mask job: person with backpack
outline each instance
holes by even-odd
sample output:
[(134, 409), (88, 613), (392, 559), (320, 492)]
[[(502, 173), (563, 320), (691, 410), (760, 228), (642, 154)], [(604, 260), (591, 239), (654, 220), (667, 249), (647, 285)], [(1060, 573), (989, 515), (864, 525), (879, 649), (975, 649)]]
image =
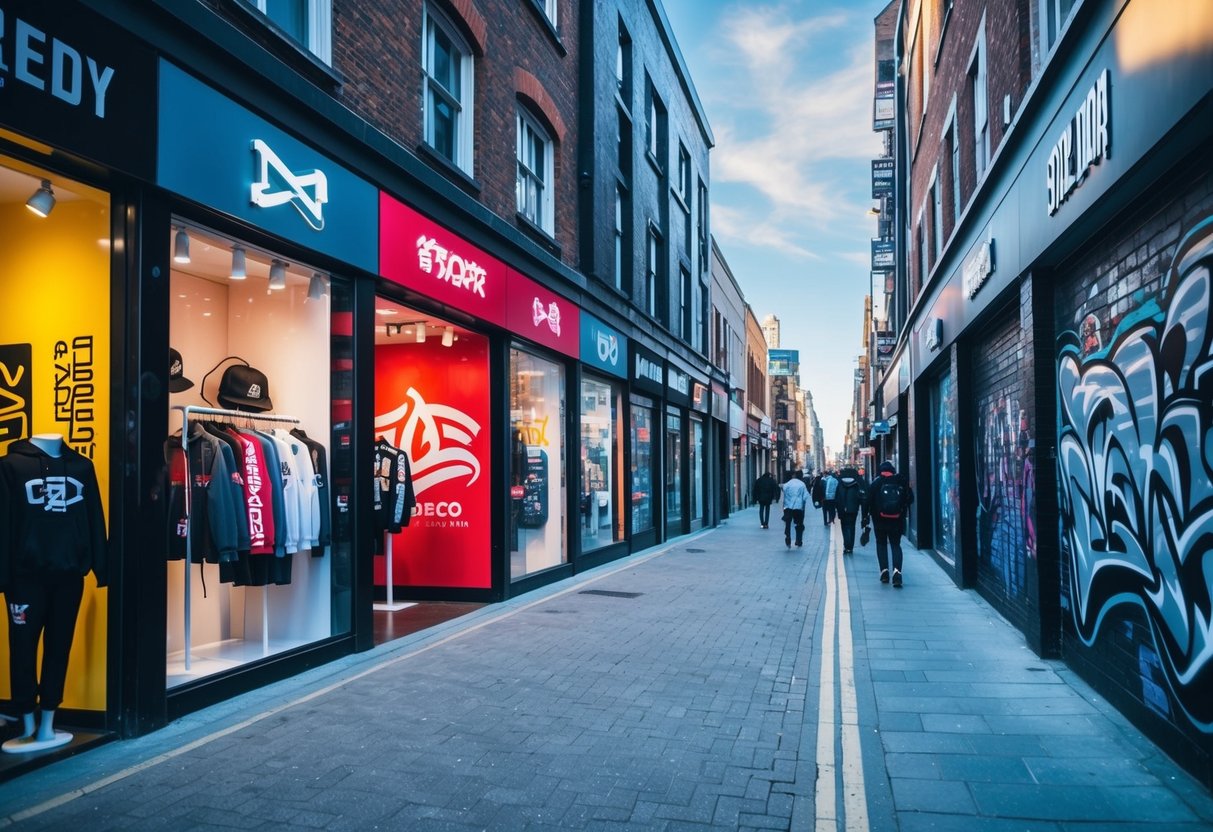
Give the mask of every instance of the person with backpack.
[(862, 512), (864, 525), (867, 526), (869, 521), (867, 503), (868, 494), (866, 485), (854, 467), (844, 467), (839, 473), (839, 481), (836, 496), (836, 506), (843, 537), (843, 554), (853, 554), (857, 516)]
[(836, 500), (839, 481), (832, 470), (826, 472), (821, 482), (821, 506), (823, 513), (824, 525), (828, 526), (832, 524), (836, 517)]
[(877, 556), (880, 568), (880, 582), (890, 583), (889, 560), (889, 550), (892, 549), (892, 585), (898, 588), (902, 587), (902, 565), (903, 557), (901, 541), (908, 509), (913, 502), (913, 492), (898, 475), (892, 462), (886, 461), (880, 465), (879, 475), (869, 488), (866, 514), (870, 518), (876, 539)]
[(759, 507), (759, 516), (761, 528), (765, 529), (769, 527), (770, 508), (771, 504), (777, 497), (779, 493), (779, 485), (769, 472), (765, 472), (755, 480), (752, 490), (753, 496)]

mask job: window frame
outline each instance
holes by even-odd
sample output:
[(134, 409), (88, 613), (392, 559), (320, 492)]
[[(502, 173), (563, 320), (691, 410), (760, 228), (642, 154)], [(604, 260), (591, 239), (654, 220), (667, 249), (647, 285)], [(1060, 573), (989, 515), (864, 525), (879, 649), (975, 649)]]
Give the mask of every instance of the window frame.
[(306, 17), (307, 36), (306, 42), (298, 40), (284, 27), (270, 15), (267, 8), (269, 0), (248, 0), (258, 12), (268, 20), (292, 42), (297, 43), (325, 64), (331, 66), (332, 60), (332, 0), (303, 0), (307, 8)]
[[(423, 143), (436, 154), (464, 172), (470, 177), (474, 175), (474, 146), (475, 56), (467, 41), (449, 18), (428, 2), (423, 8), (422, 27), (422, 57)], [(455, 51), (460, 55), (460, 94), (457, 99), (432, 73), (434, 41), (431, 34), (435, 28), (440, 29)], [(431, 104), (431, 87), (436, 88), (439, 96), (447, 101), (448, 106), (455, 105), (454, 154), (456, 158), (450, 158), (435, 145), (433, 137), (434, 122)]]
[(668, 145), (667, 128), (667, 110), (653, 84), (652, 79), (648, 77), (646, 85), (646, 153), (659, 172), (664, 175), (667, 164), (666, 154)]
[(630, 114), (632, 107), (633, 79), (632, 40), (623, 20), (619, 19), (617, 26), (617, 36), (616, 67), (615, 77), (616, 81), (616, 93)]
[(934, 262), (938, 263), (942, 255), (943, 239), (943, 230), (942, 223), (943, 217), (942, 194), (938, 173), (938, 167), (934, 167), (931, 173), (928, 188), (928, 199), (931, 205), (931, 248), (934, 258)]
[[(550, 136), (539, 120), (520, 104), (516, 109), (516, 200), (518, 213), (551, 237), (555, 237), (554, 218), (554, 164), (555, 146)], [(524, 169), (527, 176), (538, 184), (537, 216), (531, 216), (523, 203), (523, 189)], [(524, 157), (527, 130), (533, 135), (542, 153), (542, 171), (533, 171), (528, 161)]]
[(661, 294), (659, 290), (662, 273), (662, 239), (660, 230), (650, 221), (647, 231), (646, 251), (645, 300), (645, 312), (658, 321), (664, 322), (659, 303)]
[(986, 53), (985, 18), (983, 14), (968, 67), (967, 76), (972, 92), (974, 169), (978, 182), (982, 179), (989, 167), (991, 154), (990, 141), (988, 76), (987, 72)]
[[(621, 183), (617, 183), (615, 194), (615, 250), (614, 285), (617, 290), (628, 291), (630, 285), (631, 257), (628, 244), (627, 225), (630, 214), (630, 196), (625, 186)], [(625, 270), (629, 275), (625, 281)]]

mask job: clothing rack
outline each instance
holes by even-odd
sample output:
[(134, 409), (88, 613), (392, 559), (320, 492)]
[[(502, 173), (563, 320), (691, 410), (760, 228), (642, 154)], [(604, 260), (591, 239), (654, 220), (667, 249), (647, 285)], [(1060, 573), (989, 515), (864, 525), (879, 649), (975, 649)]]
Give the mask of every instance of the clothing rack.
[[(192, 541), (189, 526), (191, 513), (192, 481), (189, 471), (189, 437), (190, 421), (225, 421), (252, 428), (264, 424), (286, 424), (299, 425), (302, 421), (290, 416), (253, 414), (249, 412), (191, 405), (187, 406), (175, 406), (171, 409), (181, 412), (182, 420), (181, 444), (186, 472), (185, 495), (186, 543), (184, 574), (184, 668), (187, 673), (191, 670), (191, 589)], [(268, 585), (262, 587), (262, 630), (263, 654), (269, 655), (268, 637)]]

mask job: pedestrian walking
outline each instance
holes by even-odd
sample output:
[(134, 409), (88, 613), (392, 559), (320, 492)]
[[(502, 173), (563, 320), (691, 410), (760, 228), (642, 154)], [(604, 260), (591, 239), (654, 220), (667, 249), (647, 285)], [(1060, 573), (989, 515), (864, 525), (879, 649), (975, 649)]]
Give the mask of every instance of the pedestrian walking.
[(791, 531), (794, 524), (795, 530), (795, 545), (800, 548), (803, 543), (804, 521), (805, 510), (809, 497), (808, 489), (796, 470), (790, 473), (787, 480), (782, 486), (782, 493), (783, 515), (785, 535), (785, 545), (790, 549), (792, 542)]
[(908, 484), (904, 483), (891, 462), (887, 460), (880, 465), (879, 474), (868, 493), (867, 510), (875, 534), (877, 554), (880, 570), (880, 582), (890, 583), (889, 560), (890, 548), (892, 556), (892, 586), (902, 587), (902, 567), (903, 555), (901, 545), (901, 537), (904, 531), (906, 513), (913, 502), (913, 494)]
[(828, 470), (822, 480), (821, 485), (822, 494), (821, 505), (823, 515), (824, 525), (828, 526), (832, 524), (836, 516), (836, 502), (839, 480), (832, 470)]
[(853, 554), (855, 539), (856, 521), (862, 511), (863, 523), (866, 527), (869, 521), (867, 505), (868, 492), (863, 479), (854, 467), (845, 467), (839, 473), (839, 482), (836, 498), (836, 505), (843, 538), (843, 554)]
[(772, 502), (778, 497), (780, 489), (774, 477), (769, 472), (765, 472), (755, 480), (752, 491), (759, 508), (759, 516), (761, 528), (765, 529), (769, 527), (770, 507)]

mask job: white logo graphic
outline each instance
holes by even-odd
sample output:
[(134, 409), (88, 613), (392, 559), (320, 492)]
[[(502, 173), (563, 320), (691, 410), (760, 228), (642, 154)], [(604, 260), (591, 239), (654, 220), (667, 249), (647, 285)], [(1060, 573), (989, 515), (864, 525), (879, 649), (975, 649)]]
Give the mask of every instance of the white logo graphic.
[(24, 604), (10, 603), (9, 606), (11, 622), (15, 625), (23, 625), (27, 623), (26, 613), (30, 604)]
[[(275, 207), (289, 202), (293, 205), (310, 227), (317, 231), (324, 229), (323, 205), (328, 202), (327, 178), (322, 171), (312, 170), (296, 173), (287, 168), (274, 151), (262, 139), (255, 139), (251, 145), (257, 158), (258, 179), (251, 186), (251, 200), (254, 205), (266, 208)], [(281, 179), (286, 187), (271, 190), (270, 175), (271, 168)]]
[(418, 499), (430, 487), (457, 477), (468, 477), (466, 486), (478, 480), (481, 465), (469, 447), (482, 428), (479, 423), (461, 411), (449, 406), (427, 403), (415, 388), (411, 387), (405, 393), (406, 401), (391, 412), (375, 416), (375, 430), (391, 444), (407, 452), (412, 465), (414, 490)]
[(258, 399), (262, 397), (261, 385), (254, 383), (249, 386), (247, 397), (251, 399)]
[(169, 375), (174, 377), (183, 374), (183, 366), (182, 362), (178, 360), (174, 360), (170, 367)]
[(484, 285), (487, 275), (486, 270), (473, 261), (469, 261), (441, 246), (436, 239), (422, 235), (416, 240), (419, 268), (427, 274), (432, 274), (436, 262), (439, 270), (436, 278), (448, 282), (455, 288), (465, 288), (485, 299)]
[(536, 327), (546, 321), (552, 332), (559, 336), (561, 335), (560, 322), (560, 313), (559, 308), (556, 302), (550, 303), (545, 311), (542, 301), (538, 297), (534, 297), (532, 307), (533, 323)]
[(44, 511), (60, 513), (65, 513), (70, 505), (82, 501), (83, 484), (75, 478), (60, 476), (50, 476), (43, 479), (33, 479), (26, 482), (25, 488), (28, 503), (35, 506), (40, 505), (44, 506)]
[(616, 335), (598, 331), (596, 340), (598, 357), (602, 361), (614, 365), (618, 363), (619, 353), (619, 348), (618, 339)]

